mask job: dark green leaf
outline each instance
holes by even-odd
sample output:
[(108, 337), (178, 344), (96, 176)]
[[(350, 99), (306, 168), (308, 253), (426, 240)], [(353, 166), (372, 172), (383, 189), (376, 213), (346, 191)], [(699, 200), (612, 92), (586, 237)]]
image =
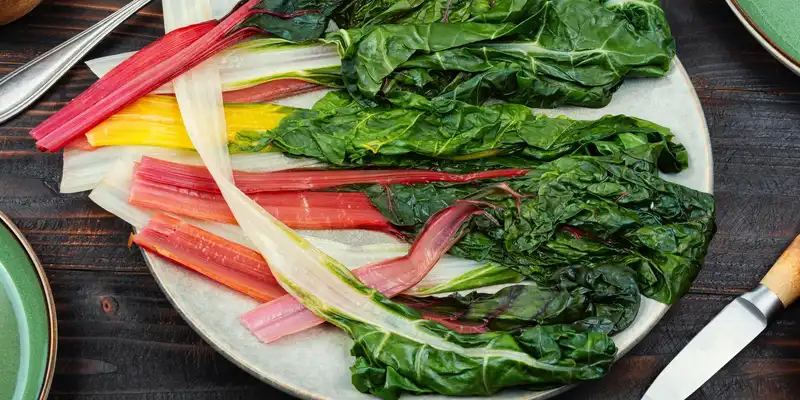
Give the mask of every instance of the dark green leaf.
[(478, 104), (491, 97), (534, 107), (553, 107), (564, 104), (598, 107), (606, 105), (625, 76), (662, 76), (668, 71), (674, 52), (674, 43), (662, 9), (652, 1), (614, 1), (603, 4), (595, 0), (530, 0), (458, 1), (432, 0), (391, 2), (384, 1), (356, 1), (343, 10), (339, 19), (350, 29), (328, 34), (327, 40), (337, 43), (343, 56), (342, 71), (347, 91), (366, 104), (374, 104), (379, 95), (389, 96), (397, 92), (413, 92), (429, 97), (451, 98)]
[(490, 330), (512, 331), (529, 326), (568, 323), (585, 324), (606, 333), (614, 333), (622, 331), (634, 321), (639, 309), (640, 297), (634, 271), (626, 266), (614, 265), (602, 265), (594, 268), (568, 267), (557, 271), (552, 277), (537, 284), (527, 284), (510, 286), (492, 294), (474, 292), (464, 296), (456, 294), (446, 297), (423, 297), (401, 296), (394, 300), (418, 309), (425, 315), (434, 315), (455, 324), (480, 325)]
[(625, 265), (637, 272), (636, 277), (643, 295), (671, 304), (686, 291), (699, 270), (714, 232), (714, 203), (713, 196), (665, 181), (654, 174), (626, 166), (625, 157), (618, 154), (598, 157), (568, 156), (535, 167), (527, 176), (504, 181), (509, 187), (523, 196), (519, 201), (492, 182), (466, 184), (374, 185), (360, 189), (368, 194), (378, 209), (394, 224), (414, 234), (433, 213), (458, 200), (468, 199), (485, 201), (496, 208), (488, 212), (492, 218), (475, 218), (469, 231), (450, 253), (474, 260), (498, 262), (541, 282), (558, 269), (571, 266), (591, 268), (606, 264)]
[[(504, 388), (522, 385), (543, 388), (598, 378), (607, 372), (616, 354), (614, 342), (604, 333), (587, 329), (579, 325), (547, 325), (527, 329), (517, 334), (494, 332), (477, 335), (459, 335), (431, 321), (414, 320), (414, 327), (420, 337), (430, 336), (444, 341), (457, 352), (442, 345), (429, 345), (406, 336), (380, 330), (376, 326), (355, 321), (334, 320), (349, 333), (356, 341), (352, 351), (357, 360), (351, 368), (353, 385), (360, 391), (373, 394), (384, 399), (397, 399), (403, 391), (415, 394), (434, 393), (449, 395), (490, 395)], [(492, 356), (486, 354), (490, 351), (503, 351)]]
[(249, 17), (236, 27), (234, 31), (243, 29), (254, 28), (266, 33), (289, 40), (299, 42), (319, 39), (327, 27), (331, 15), (344, 0), (262, 0), (257, 6), (253, 7), (255, 14)]
[(462, 102), (443, 99), (428, 100), (420, 96), (408, 94), (392, 99), (392, 106), (368, 108), (362, 106), (344, 93), (333, 92), (327, 95), (315, 105), (313, 110), (299, 110), (282, 120), (279, 126), (271, 131), (255, 132), (240, 132), (230, 146), (232, 151), (250, 152), (264, 150), (270, 145), (290, 155), (313, 157), (338, 166), (362, 165), (403, 166), (449, 170), (471, 170), (504, 167), (529, 167), (570, 154), (603, 155), (618, 159), (638, 170), (655, 171), (657, 164), (664, 172), (675, 172), (687, 167), (686, 149), (676, 142), (668, 129), (644, 120), (620, 115), (604, 117), (596, 121), (578, 121), (562, 117), (554, 118), (532, 115), (528, 107), (511, 104), (499, 104), (488, 106), (473, 106)]
[[(630, 22), (640, 34), (647, 37), (654, 42), (660, 44), (663, 48), (667, 49), (674, 54), (675, 50), (675, 42), (665, 15), (659, 4), (660, 0), (615, 0), (605, 2), (605, 7), (621, 16)], [(660, 74), (659, 69), (651, 70), (646, 66), (634, 68), (632, 75), (652, 76)]]
[(466, 45), (499, 38), (508, 35), (517, 27), (512, 23), (492, 24), (466, 22), (457, 24), (443, 24), (439, 23), (404, 25), (386, 25), (337, 31), (327, 35), (327, 40), (337, 43), (342, 59), (342, 77), (346, 88), (352, 95), (369, 99), (373, 99), (381, 89), (384, 79), (402, 64), (406, 62), (417, 52), (436, 53)]
[(388, 24), (421, 24), (437, 22), (444, 23), (453, 23), (470, 21), (475, 22), (501, 23), (506, 22), (517, 22), (530, 12), (526, 9), (533, 5), (531, 1), (453, 0), (356, 0), (350, 2), (338, 12), (335, 18), (341, 28), (347, 29)]

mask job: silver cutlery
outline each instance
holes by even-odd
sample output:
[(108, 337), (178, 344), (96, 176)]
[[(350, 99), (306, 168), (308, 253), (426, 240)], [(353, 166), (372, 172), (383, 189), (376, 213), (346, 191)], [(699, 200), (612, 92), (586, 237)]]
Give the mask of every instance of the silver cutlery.
[(115, 28), (153, 0), (134, 0), (111, 15), (67, 41), (31, 61), (0, 79), (0, 123), (4, 122), (25, 109), (29, 106), (44, 93), (76, 63), (81, 59), (97, 44)]
[(762, 332), (767, 327), (769, 320), (796, 300), (800, 294), (800, 235), (790, 245), (764, 277), (757, 288), (738, 297), (711, 320), (679, 353), (666, 367), (647, 390), (642, 400), (684, 400), (699, 388)]

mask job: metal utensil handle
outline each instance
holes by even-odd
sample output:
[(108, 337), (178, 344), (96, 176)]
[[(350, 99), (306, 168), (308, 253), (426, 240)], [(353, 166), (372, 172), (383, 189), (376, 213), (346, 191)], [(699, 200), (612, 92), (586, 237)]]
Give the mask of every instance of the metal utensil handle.
[(29, 106), (46, 91), (104, 37), (120, 24), (153, 0), (134, 0), (111, 15), (74, 37), (19, 68), (0, 80), (0, 123), (9, 119)]

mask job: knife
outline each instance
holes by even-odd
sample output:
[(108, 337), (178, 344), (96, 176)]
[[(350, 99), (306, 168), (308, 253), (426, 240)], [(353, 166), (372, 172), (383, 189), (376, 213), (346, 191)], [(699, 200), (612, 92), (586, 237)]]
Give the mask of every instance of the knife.
[(795, 301), (800, 294), (800, 237), (798, 235), (760, 282), (759, 286), (737, 298), (709, 322), (667, 366), (656, 379), (643, 396), (642, 400), (682, 400), (687, 398), (708, 380), (763, 331), (771, 318)]

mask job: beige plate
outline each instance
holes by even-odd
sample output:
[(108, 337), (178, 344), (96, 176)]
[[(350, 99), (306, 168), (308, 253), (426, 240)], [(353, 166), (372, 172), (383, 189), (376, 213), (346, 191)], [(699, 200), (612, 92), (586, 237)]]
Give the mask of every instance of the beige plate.
[[(257, 302), (223, 287), (207, 279), (145, 252), (146, 259), (154, 275), (169, 299), (190, 325), (207, 341), (229, 359), (256, 377), (291, 394), (304, 398), (345, 400), (352, 399), (374, 399), (357, 391), (351, 386), (349, 368), (354, 359), (349, 355), (351, 340), (342, 332), (330, 326), (320, 327), (286, 338), (269, 345), (262, 344), (239, 324), (239, 316), (255, 307)], [(676, 58), (672, 71), (664, 79), (630, 79), (622, 86), (609, 106), (602, 109), (585, 109), (565, 108), (547, 111), (546, 114), (564, 114), (575, 118), (594, 119), (606, 114), (622, 113), (647, 119), (671, 128), (689, 152), (690, 169), (666, 179), (709, 193), (712, 189), (712, 164), (708, 130), (702, 110), (693, 87), (683, 67)], [(639, 315), (631, 327), (614, 337), (621, 357), (644, 337), (667, 311), (669, 306), (644, 298)], [(323, 236), (353, 244), (386, 241), (386, 236), (370, 232), (357, 231), (319, 232)], [(543, 392), (508, 390), (495, 395), (492, 399), (544, 399), (569, 389), (563, 387)], [(417, 399), (440, 399), (444, 396), (421, 396)]]

